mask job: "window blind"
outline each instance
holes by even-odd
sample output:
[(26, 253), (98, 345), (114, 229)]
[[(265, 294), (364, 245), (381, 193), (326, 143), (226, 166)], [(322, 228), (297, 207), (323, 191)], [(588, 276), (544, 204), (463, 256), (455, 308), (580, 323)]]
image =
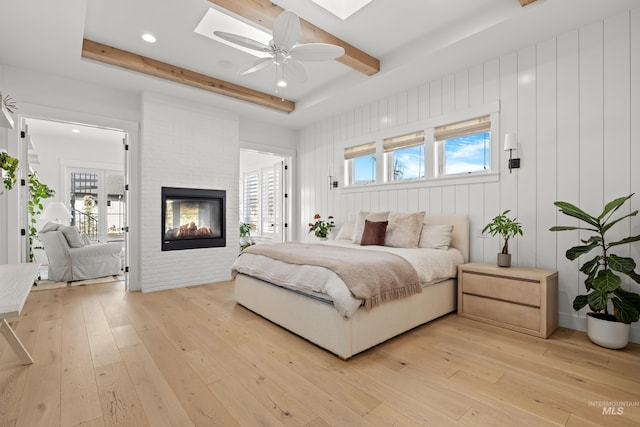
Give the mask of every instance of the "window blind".
[(281, 185), (280, 172), (281, 168), (274, 166), (275, 167), (262, 168), (262, 204), (261, 227), (263, 233), (272, 233), (278, 231), (278, 225), (280, 221), (281, 211)]
[(344, 149), (344, 159), (348, 160), (367, 155), (371, 155), (376, 153), (376, 142), (369, 142), (369, 143), (358, 145), (359, 146), (348, 147)]
[(416, 132), (404, 135), (387, 138), (383, 140), (383, 144), (384, 152), (388, 152), (393, 151), (399, 149), (406, 148), (418, 145), (423, 144), (425, 139), (424, 135), (424, 131)]
[(259, 178), (258, 173), (255, 172), (244, 175), (242, 217), (244, 222), (252, 224), (252, 229), (256, 230), (258, 226), (259, 216), (259, 205), (260, 201), (259, 192)]
[(491, 122), (490, 115), (479, 117), (463, 121), (436, 127), (434, 130), (434, 136), (436, 141), (443, 141), (449, 139), (485, 132), (489, 132), (491, 127)]

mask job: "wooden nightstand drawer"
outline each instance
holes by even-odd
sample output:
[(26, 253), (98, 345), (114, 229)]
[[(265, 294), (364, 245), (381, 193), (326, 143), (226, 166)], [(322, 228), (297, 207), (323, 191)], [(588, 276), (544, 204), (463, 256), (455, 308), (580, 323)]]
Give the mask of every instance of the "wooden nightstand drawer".
[(470, 263), (458, 266), (458, 312), (460, 316), (544, 338), (549, 336), (558, 328), (558, 278), (557, 271), (518, 267), (504, 268), (489, 264)]
[(471, 294), (505, 300), (533, 306), (540, 307), (540, 283), (529, 281), (490, 275), (483, 275), (476, 273), (463, 271), (464, 292)]
[(487, 319), (502, 323), (537, 331), (540, 324), (540, 310), (526, 305), (519, 305), (504, 301), (465, 294), (463, 296), (463, 304), (465, 308), (465, 313), (470, 317), (475, 316), (481, 320)]

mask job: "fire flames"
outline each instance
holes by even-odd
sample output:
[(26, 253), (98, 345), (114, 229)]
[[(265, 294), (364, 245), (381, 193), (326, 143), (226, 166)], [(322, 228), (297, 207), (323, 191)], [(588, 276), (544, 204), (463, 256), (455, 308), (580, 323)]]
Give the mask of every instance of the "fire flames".
[(205, 225), (198, 227), (193, 221), (188, 224), (182, 225), (179, 227), (168, 229), (165, 233), (165, 238), (168, 239), (201, 238), (214, 237), (214, 233), (210, 228)]

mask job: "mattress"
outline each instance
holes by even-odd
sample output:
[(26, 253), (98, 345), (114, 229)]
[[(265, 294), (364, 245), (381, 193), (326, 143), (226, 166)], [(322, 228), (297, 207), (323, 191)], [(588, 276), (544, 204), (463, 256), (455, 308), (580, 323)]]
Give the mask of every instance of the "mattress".
[[(323, 267), (307, 265), (294, 265), (259, 255), (244, 253), (234, 263), (232, 267), (233, 274), (242, 273), (304, 294), (333, 304), (340, 315), (345, 318), (350, 318), (363, 301), (354, 297), (340, 277), (332, 271)], [(393, 253), (406, 259), (416, 270), (422, 286), (427, 286), (457, 276), (457, 265), (464, 263), (464, 255), (454, 247), (447, 250), (426, 248), (395, 248), (383, 246), (361, 246), (346, 240), (334, 240), (318, 244), (336, 245), (368, 251), (380, 251)]]

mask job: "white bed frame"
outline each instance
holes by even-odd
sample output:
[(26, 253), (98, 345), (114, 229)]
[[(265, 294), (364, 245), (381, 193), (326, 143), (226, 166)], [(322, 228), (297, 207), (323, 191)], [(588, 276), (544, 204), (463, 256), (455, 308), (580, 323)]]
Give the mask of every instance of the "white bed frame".
[[(349, 320), (342, 318), (333, 305), (243, 274), (237, 274), (235, 282), (235, 298), (239, 304), (298, 335), (346, 360), (352, 356), (411, 329), (456, 310), (457, 280), (451, 279), (423, 288), (422, 292), (403, 299), (387, 302), (369, 311), (359, 308)], [(424, 224), (454, 224), (451, 246), (462, 252), (467, 263), (469, 255), (469, 224), (466, 216), (458, 215), (449, 216), (426, 216)]]

